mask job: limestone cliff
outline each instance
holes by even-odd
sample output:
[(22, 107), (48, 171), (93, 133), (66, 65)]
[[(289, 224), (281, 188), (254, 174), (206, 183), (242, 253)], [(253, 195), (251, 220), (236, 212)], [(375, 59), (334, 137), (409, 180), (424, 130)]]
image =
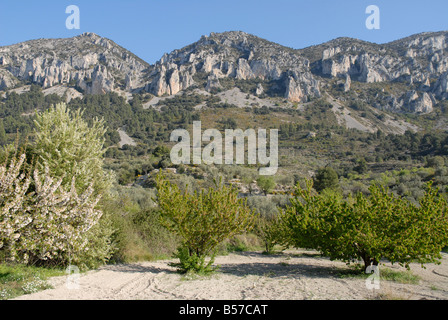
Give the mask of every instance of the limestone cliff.
[[(158, 96), (173, 95), (190, 88), (196, 87), (210, 91), (223, 90), (223, 84), (231, 80), (236, 84), (246, 81), (255, 81), (253, 94), (259, 96), (275, 95), (299, 104), (323, 96), (324, 92), (333, 86), (334, 80), (340, 84), (339, 94), (362, 100), (372, 106), (397, 112), (430, 113), (440, 101), (448, 98), (448, 32), (422, 33), (385, 44), (376, 44), (349, 38), (339, 38), (320, 45), (298, 50), (286, 47), (243, 32), (234, 31), (202, 36), (197, 42), (164, 55), (152, 66), (112, 41), (92, 33), (86, 33), (70, 39), (38, 39), (0, 48), (0, 90), (6, 90), (32, 83), (36, 83), (48, 88), (60, 85), (76, 89), (85, 94), (101, 94), (116, 90), (131, 93), (144, 91)], [(386, 84), (394, 89), (370, 94), (369, 87), (361, 87), (356, 84)]]

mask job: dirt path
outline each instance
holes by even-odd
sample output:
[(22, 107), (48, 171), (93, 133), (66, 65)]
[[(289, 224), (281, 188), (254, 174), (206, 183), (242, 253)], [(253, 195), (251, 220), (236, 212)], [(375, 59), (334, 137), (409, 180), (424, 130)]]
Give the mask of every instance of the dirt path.
[[(313, 251), (300, 250), (287, 252), (279, 255), (266, 255), (256, 252), (243, 253), (217, 257), (215, 262), (221, 266), (219, 271), (211, 276), (187, 278), (175, 272), (175, 269), (167, 265), (168, 261), (146, 262), (124, 265), (109, 265), (82, 275), (79, 281), (79, 289), (67, 289), (66, 277), (51, 278), (50, 282), (55, 288), (20, 297), (16, 299), (57, 299), (61, 300), (70, 299), (98, 300), (103, 299), (135, 300), (140, 299), (158, 300), (163, 299), (190, 300), (201, 299), (212, 300), (216, 299), (229, 300), (273, 300), (280, 299), (284, 300), (305, 299), (331, 300), (340, 299), (348, 300), (367, 299), (448, 299), (448, 254), (443, 254), (442, 265), (429, 264), (425, 270), (418, 265), (411, 265), (412, 273), (420, 277), (419, 284), (404, 284), (380, 279), (380, 290), (366, 289), (366, 279), (359, 277), (344, 277), (340, 275), (349, 269), (344, 263), (330, 260), (320, 257)], [(380, 271), (389, 268), (396, 270), (405, 269), (387, 264), (380, 267)]]

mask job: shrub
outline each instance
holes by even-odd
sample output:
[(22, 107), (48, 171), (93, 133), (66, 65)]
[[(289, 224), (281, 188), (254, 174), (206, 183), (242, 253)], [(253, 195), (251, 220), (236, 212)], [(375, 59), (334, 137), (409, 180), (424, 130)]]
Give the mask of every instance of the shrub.
[(272, 192), (276, 185), (276, 184), (272, 177), (270, 176), (261, 176), (255, 181), (257, 181), (257, 185), (262, 189), (265, 194), (266, 195), (271, 192)]
[[(103, 169), (104, 139), (105, 130), (103, 121), (94, 118), (91, 124), (84, 120), (82, 111), (71, 112), (64, 104), (58, 104), (48, 110), (37, 115), (35, 123), (35, 143), (28, 147), (27, 153), (18, 159), (13, 156), (8, 167), (6, 161), (2, 166), (1, 170), (6, 183), (0, 192), (5, 202), (0, 204), (1, 213), (0, 240), (4, 245), (3, 250), (7, 252), (6, 257), (27, 263), (51, 265), (66, 265), (74, 262), (80, 267), (93, 267), (106, 261), (111, 255), (113, 248), (110, 242), (110, 237), (113, 231), (110, 223), (103, 214), (100, 202), (108, 193), (114, 176)], [(11, 207), (12, 202), (8, 203), (9, 199), (14, 199), (15, 204)]]
[(436, 157), (431, 157), (427, 158), (426, 165), (427, 167), (440, 168), (444, 166), (445, 165), (445, 161), (443, 157), (439, 156), (434, 156)]
[(103, 206), (103, 210), (111, 222), (114, 232), (111, 237), (113, 245), (116, 249), (111, 257), (111, 261), (115, 263), (125, 263), (151, 260), (163, 257), (164, 258), (171, 256), (175, 251), (179, 240), (163, 227), (160, 222), (160, 213), (151, 198), (155, 196), (155, 189), (149, 189), (138, 187), (125, 188), (117, 185), (113, 190), (114, 194), (113, 198), (107, 200)]
[(255, 230), (256, 235), (261, 238), (264, 244), (265, 248), (265, 253), (270, 254), (274, 252), (275, 245), (283, 243), (284, 235), (284, 229), (281, 224), (277, 216), (268, 218), (260, 217), (257, 221), (256, 225)]
[(314, 187), (318, 192), (322, 191), (326, 189), (337, 190), (340, 188), (339, 182), (339, 178), (337, 173), (334, 169), (330, 167), (325, 167), (327, 168), (323, 168), (319, 169), (314, 179)]
[(170, 263), (169, 265), (177, 268), (180, 272), (185, 273), (190, 272), (200, 274), (207, 274), (215, 271), (218, 268), (213, 266), (215, 254), (214, 252), (208, 260), (206, 255), (200, 255), (197, 253), (188, 249), (187, 247), (179, 247), (175, 253), (174, 257), (179, 259), (179, 263)]
[(77, 194), (74, 178), (70, 188), (64, 187), (62, 183), (62, 178), (56, 179), (50, 176), (48, 168), (42, 173), (36, 168), (31, 175), (31, 169), (24, 166), (26, 155), (22, 154), (19, 158), (14, 157), (0, 166), (0, 197), (2, 202), (0, 208), (0, 247), (6, 259), (27, 263), (49, 261), (55, 264), (65, 264), (72, 259), (77, 263), (81, 263), (80, 258), (89, 248), (93, 239), (88, 237), (90, 229), (97, 224), (102, 214), (96, 207), (100, 197), (93, 197), (93, 187), (89, 186), (82, 194)]
[(156, 158), (157, 157), (169, 156), (170, 151), (167, 147), (163, 145), (159, 145), (154, 149), (153, 154)]
[(280, 196), (276, 195), (269, 198), (257, 196), (248, 198), (248, 204), (259, 213), (259, 216), (255, 223), (254, 232), (263, 242), (266, 253), (272, 253), (276, 244), (281, 244), (283, 238), (283, 230), (280, 225), (278, 217), (279, 211), (279, 207), (285, 207), (289, 200), (287, 196)]
[[(202, 190), (193, 194), (181, 192), (178, 186), (166, 180), (160, 173), (157, 178), (157, 201), (161, 211), (162, 224), (180, 237), (182, 243), (178, 252), (177, 257), (181, 260), (178, 266), (181, 272), (195, 271), (208, 272), (213, 261), (214, 253), (218, 245), (231, 236), (251, 230), (256, 216), (248, 206), (245, 199), (238, 198), (238, 192), (234, 187), (223, 185), (215, 188), (211, 188), (206, 192)], [(206, 262), (207, 255), (211, 257), (210, 261)]]

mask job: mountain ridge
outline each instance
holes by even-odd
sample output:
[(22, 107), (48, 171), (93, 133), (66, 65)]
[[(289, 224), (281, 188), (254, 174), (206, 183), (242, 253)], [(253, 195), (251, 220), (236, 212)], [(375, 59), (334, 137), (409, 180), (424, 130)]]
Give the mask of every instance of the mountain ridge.
[[(354, 38), (340, 37), (321, 44), (299, 49), (290, 48), (242, 31), (227, 31), (202, 36), (198, 41), (165, 54), (155, 64), (150, 64), (112, 40), (89, 32), (71, 38), (37, 39), (0, 47), (0, 89), (5, 91), (30, 83), (36, 83), (47, 89), (59, 85), (75, 88), (85, 94), (102, 94), (112, 91), (118, 91), (128, 95), (145, 92), (158, 97), (174, 95), (188, 89), (197, 88), (212, 92), (223, 90), (222, 82), (257, 81), (257, 95), (265, 94), (284, 98), (293, 103), (303, 103), (320, 98), (329, 91), (341, 97), (351, 90), (352, 82), (367, 83), (386, 83), (395, 88), (401, 83), (407, 87), (407, 91), (393, 90), (379, 94), (379, 98), (365, 100), (370, 105), (379, 109), (397, 112), (424, 114), (432, 112), (435, 105), (448, 98), (448, 56), (444, 53), (448, 43), (448, 31), (424, 32), (382, 44), (378, 44)], [(342, 88), (340, 81), (344, 81)]]

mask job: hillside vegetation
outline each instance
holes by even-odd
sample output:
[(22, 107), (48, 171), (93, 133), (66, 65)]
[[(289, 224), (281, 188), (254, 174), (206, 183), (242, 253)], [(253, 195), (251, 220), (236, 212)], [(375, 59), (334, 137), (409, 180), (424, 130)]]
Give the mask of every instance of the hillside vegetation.
[[(2, 197), (0, 224), (0, 260), (6, 273), (26, 265), (53, 268), (58, 272), (74, 264), (85, 270), (107, 263), (123, 263), (177, 256), (180, 271), (211, 272), (214, 256), (232, 251), (261, 250), (270, 253), (290, 247), (312, 248), (331, 258), (351, 262), (364, 261), (365, 267), (384, 258), (400, 264), (438, 262), (440, 250), (447, 246), (448, 138), (447, 125), (446, 58), (437, 44), (447, 33), (421, 35), (393, 43), (378, 46), (345, 38), (302, 50), (290, 49), (238, 31), (202, 37), (198, 42), (164, 56), (157, 64), (151, 66), (93, 33), (76, 38), (84, 50), (105, 50), (107, 60), (85, 70), (86, 61), (73, 66), (66, 61), (63, 73), (83, 75), (82, 81), (62, 84), (20, 74), (4, 76), (0, 93), (0, 192)], [(260, 164), (230, 165), (172, 164), (170, 134), (176, 129), (192, 131), (194, 121), (201, 121), (202, 129), (279, 129), (279, 168), (275, 176), (259, 176)], [(0, 76), (13, 72), (16, 54), (28, 57), (31, 53), (5, 48)], [(61, 94), (52, 93), (47, 89), (60, 85), (71, 90)], [(16, 294), (17, 290), (2, 289), (2, 298)], [(111, 71), (121, 59), (127, 63), (121, 70)], [(134, 80), (127, 73), (130, 69), (140, 71)]]

